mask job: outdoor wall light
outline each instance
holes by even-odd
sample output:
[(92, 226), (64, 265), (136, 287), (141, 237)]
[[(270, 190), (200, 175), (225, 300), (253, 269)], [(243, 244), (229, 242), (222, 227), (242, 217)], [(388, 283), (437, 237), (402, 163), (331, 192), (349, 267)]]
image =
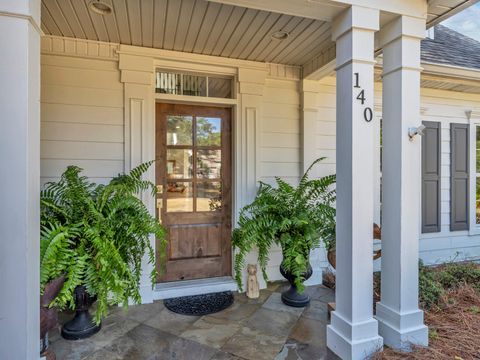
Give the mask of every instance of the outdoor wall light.
[(289, 33), (285, 31), (277, 31), (271, 34), (271, 36), (272, 40), (282, 41), (287, 39), (289, 37)]
[(112, 13), (112, 9), (111, 6), (105, 3), (98, 0), (99, 1), (94, 1), (90, 2), (89, 6), (90, 10), (91, 10), (96, 13), (102, 15), (107, 15)]
[(409, 140), (412, 141), (416, 135), (420, 135), (421, 137), (424, 133), (422, 132), (424, 131), (426, 127), (423, 125), (421, 125), (417, 127), (412, 127), (408, 129), (408, 132)]

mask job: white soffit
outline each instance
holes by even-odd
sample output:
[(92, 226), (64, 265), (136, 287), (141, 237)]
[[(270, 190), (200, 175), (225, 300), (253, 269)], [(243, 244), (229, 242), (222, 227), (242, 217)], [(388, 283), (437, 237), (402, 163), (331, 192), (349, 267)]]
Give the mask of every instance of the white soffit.
[(427, 27), (430, 27), (435, 25), (460, 12), (470, 6), (478, 2), (480, 0), (428, 0)]
[[(305, 17), (281, 14), (267, 11), (201, 0), (101, 0), (113, 8), (112, 14), (100, 15), (88, 9), (90, 0), (42, 0), (42, 27), (44, 34), (117, 43), (241, 59), (295, 65), (301, 65), (314, 56), (331, 43), (330, 23)], [(279, 31), (289, 32), (288, 38), (281, 41), (272, 39), (271, 35)]]
[[(42, 0), (41, 26), (45, 34), (155, 48), (247, 60), (294, 65), (305, 65), (332, 48), (331, 31), (329, 19), (342, 10), (349, 1), (315, 0), (153, 0), (100, 0), (112, 7), (113, 13), (105, 15), (97, 14), (89, 9), (90, 0)], [(431, 26), (472, 5), (479, 0), (428, 0), (427, 25)], [(279, 31), (290, 33), (287, 39), (280, 41), (272, 39), (271, 35)], [(393, 13), (381, 12), (381, 24), (386, 23), (395, 17)]]

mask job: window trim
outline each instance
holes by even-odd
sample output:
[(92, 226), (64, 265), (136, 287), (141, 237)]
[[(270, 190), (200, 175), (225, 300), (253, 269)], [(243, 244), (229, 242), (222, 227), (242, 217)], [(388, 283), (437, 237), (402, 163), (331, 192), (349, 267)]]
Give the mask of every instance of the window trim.
[(468, 121), (469, 126), (470, 154), (470, 167), (469, 174), (470, 179), (469, 184), (470, 196), (469, 200), (470, 210), (470, 218), (469, 235), (480, 235), (480, 224), (477, 224), (476, 217), (476, 180), (478, 175), (480, 178), (480, 173), (476, 172), (477, 149), (476, 146), (477, 143), (476, 138), (476, 133), (477, 127), (480, 127), (480, 112), (465, 111)]

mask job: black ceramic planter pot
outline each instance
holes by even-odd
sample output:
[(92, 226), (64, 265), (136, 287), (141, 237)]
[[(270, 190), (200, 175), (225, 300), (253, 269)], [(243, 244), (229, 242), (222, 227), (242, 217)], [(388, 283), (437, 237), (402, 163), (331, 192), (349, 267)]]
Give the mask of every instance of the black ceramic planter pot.
[[(289, 289), (282, 293), (281, 299), (284, 304), (289, 306), (296, 307), (304, 307), (308, 305), (310, 301), (310, 298), (305, 292), (300, 294), (294, 282), (294, 278), (293, 274), (286, 272), (283, 268), (282, 263), (280, 266), (280, 271), (282, 275), (291, 285)], [(311, 265), (309, 264), (306, 274), (304, 276), (305, 281), (310, 278), (313, 271)]]
[(86, 338), (92, 336), (100, 330), (102, 324), (96, 325), (89, 311), (89, 307), (94, 303), (95, 299), (88, 294), (84, 286), (77, 286), (74, 291), (76, 310), (75, 317), (64, 325), (61, 332), (62, 337), (68, 340), (77, 340)]

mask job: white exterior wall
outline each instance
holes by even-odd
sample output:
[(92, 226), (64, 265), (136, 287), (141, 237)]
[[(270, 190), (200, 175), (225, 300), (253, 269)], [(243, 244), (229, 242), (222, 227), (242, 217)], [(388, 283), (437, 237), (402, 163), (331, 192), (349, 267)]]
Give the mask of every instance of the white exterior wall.
[(55, 181), (68, 165), (76, 165), (84, 169), (84, 174), (96, 182), (103, 183), (124, 170), (124, 104), (123, 85), (120, 81), (120, 74), (117, 61), (103, 60), (43, 54), (41, 58), (41, 178), (42, 184), (48, 181)]
[[(465, 112), (471, 110), (478, 112), (480, 108), (480, 95), (430, 89), (422, 89), (421, 94), (421, 121), (434, 121), (441, 122), (441, 233), (421, 234), (420, 247), (420, 255), (426, 264), (435, 264), (446, 261), (480, 259), (480, 231), (474, 231), (450, 231), (450, 123), (470, 123)], [(475, 201), (470, 201), (470, 208), (475, 207)], [(474, 142), (470, 142), (470, 147), (475, 146)], [(473, 200), (474, 192), (471, 197)]]
[[(275, 184), (274, 176), (278, 176), (292, 184), (298, 183), (301, 173), (301, 155), (300, 104), (299, 81), (294, 79), (267, 78), (265, 85), (263, 97), (263, 116), (261, 120), (260, 153), (260, 180), (270, 184)], [(280, 247), (276, 247), (271, 251), (269, 264), (267, 272), (271, 281), (284, 279), (278, 270), (282, 260), (282, 255)]]
[[(41, 182), (54, 181), (69, 164), (83, 167), (85, 174), (97, 182), (104, 182), (124, 170), (124, 86), (120, 79), (117, 59), (112, 56), (93, 50), (94, 56), (90, 56), (87, 47), (84, 56), (78, 57), (79, 48), (77, 44), (75, 56), (53, 55), (55, 43), (45, 46), (41, 60), (42, 69), (41, 96)], [(267, 76), (263, 93), (263, 115), (260, 120), (259, 153), (257, 160), (260, 180), (270, 183), (274, 183), (274, 176), (279, 176), (292, 183), (297, 183), (302, 171), (301, 82), (297, 75), (276, 73)], [(422, 120), (442, 121), (442, 233), (422, 235), (420, 243), (420, 257), (429, 264), (456, 259), (480, 258), (480, 235), (472, 236), (467, 231), (449, 232), (449, 163), (449, 130), (450, 122), (468, 123), (465, 110), (480, 111), (480, 95), (428, 89), (422, 89)], [(316, 98), (315, 150), (315, 157), (328, 157), (313, 172), (314, 177), (335, 174), (335, 78), (327, 77), (320, 81)], [(312, 265), (316, 271), (311, 283), (320, 282), (320, 268), (327, 266), (325, 251), (321, 248), (312, 254)], [(271, 252), (268, 274), (271, 280), (282, 280), (278, 268), (282, 259), (280, 248)], [(381, 85), (376, 83), (376, 114), (380, 113)], [(377, 210), (375, 220), (380, 215)], [(379, 260), (375, 266), (379, 270)]]
[[(421, 91), (421, 120), (441, 122), (442, 129), (441, 138), (442, 142), (441, 149), (441, 233), (421, 234), (420, 241), (420, 258), (427, 264), (437, 264), (442, 262), (475, 259), (480, 259), (480, 230), (471, 232), (467, 231), (450, 231), (450, 123), (469, 123), (465, 111), (469, 110), (478, 113), (480, 109), (480, 95), (424, 88)], [(318, 105), (317, 134), (317, 146), (316, 151), (317, 157), (327, 156), (327, 160), (319, 167), (320, 176), (335, 172), (335, 80), (332, 76), (320, 80), (321, 90), (317, 97)], [(377, 83), (375, 90), (375, 122), (381, 117), (381, 84)], [(376, 198), (377, 208), (375, 219), (379, 218), (380, 187), (378, 182)], [(375, 264), (375, 269), (380, 270), (380, 259)], [(377, 177), (381, 176), (379, 168)], [(470, 206), (475, 206), (473, 201)]]

